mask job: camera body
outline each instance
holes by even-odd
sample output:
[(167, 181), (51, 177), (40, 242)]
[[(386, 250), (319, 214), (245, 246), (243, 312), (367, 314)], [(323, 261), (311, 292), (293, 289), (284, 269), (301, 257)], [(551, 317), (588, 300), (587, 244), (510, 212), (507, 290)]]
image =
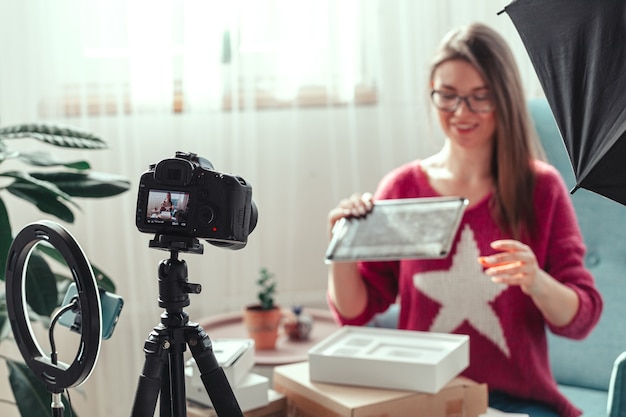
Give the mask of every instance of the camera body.
[(257, 210), (252, 198), (252, 188), (243, 178), (215, 171), (210, 162), (194, 153), (176, 152), (174, 158), (164, 159), (155, 164), (151, 164), (148, 170), (141, 175), (138, 193), (136, 213), (136, 225), (139, 231), (171, 237), (201, 238), (217, 246), (233, 249), (241, 249), (246, 245), (248, 236), (256, 226), (257, 218)]

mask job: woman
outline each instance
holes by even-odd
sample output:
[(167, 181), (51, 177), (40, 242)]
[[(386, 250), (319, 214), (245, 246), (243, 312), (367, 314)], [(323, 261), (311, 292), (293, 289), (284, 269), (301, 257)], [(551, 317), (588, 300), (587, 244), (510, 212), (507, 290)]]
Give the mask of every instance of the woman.
[(171, 212), (173, 207), (173, 203), (171, 197), (171, 193), (169, 192), (167, 192), (166, 197), (162, 203), (161, 205), (161, 209), (159, 209), (163, 212), (164, 211)]
[(452, 32), (445, 37), (432, 63), (430, 76), (431, 98), (445, 136), (444, 146), (435, 155), (403, 165), (384, 176), (375, 194), (352, 195), (329, 213), (329, 231), (340, 218), (368, 215), (374, 200), (442, 196), (462, 196), (470, 200), (450, 255), (444, 259), (383, 262), (334, 263), (330, 265), (328, 301), (340, 324), (362, 325), (397, 300), (400, 305), (399, 327), (405, 329), (466, 334), (470, 336), (470, 365), (463, 375), (489, 385), (491, 406), (504, 411), (526, 413), (533, 417), (573, 417), (581, 414), (558, 390), (550, 371), (545, 328), (559, 335), (575, 339), (584, 338), (596, 325), (602, 310), (602, 301), (591, 274), (583, 265), (584, 245), (572, 205), (562, 179), (553, 167), (540, 160), (541, 150), (531, 126), (520, 79), (512, 53), (505, 42), (496, 32), (481, 24), (475, 24)]

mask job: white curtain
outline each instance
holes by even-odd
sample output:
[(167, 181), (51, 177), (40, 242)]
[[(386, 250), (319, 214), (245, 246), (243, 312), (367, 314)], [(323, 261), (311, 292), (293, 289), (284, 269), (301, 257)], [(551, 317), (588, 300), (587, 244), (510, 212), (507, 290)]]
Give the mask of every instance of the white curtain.
[[(340, 199), (356, 191), (374, 190), (380, 177), (398, 164), (427, 155), (440, 147), (440, 133), (431, 119), (427, 91), (427, 63), (442, 35), (453, 27), (475, 21), (485, 22), (503, 34), (515, 51), (529, 97), (543, 94), (517, 33), (507, 15), (497, 15), (508, 0), (339, 0), (110, 0), (105, 2), (93, 0), (0, 0), (0, 126), (26, 122), (57, 122), (79, 126), (95, 132), (109, 142), (109, 149), (101, 151), (48, 150), (65, 158), (88, 158), (94, 170), (123, 174), (133, 182), (131, 192), (110, 199), (82, 201), (75, 225), (67, 225), (92, 261), (112, 276), (126, 303), (113, 339), (105, 341), (97, 367), (85, 386), (86, 396), (73, 395), (79, 415), (105, 416), (130, 414), (135, 386), (143, 364), (143, 343), (152, 327), (159, 322), (157, 266), (168, 253), (147, 248), (152, 236), (138, 232), (135, 226), (136, 194), (139, 177), (151, 163), (173, 156), (176, 150), (195, 152), (209, 159), (218, 171), (240, 175), (250, 183), (259, 212), (258, 227), (250, 234), (247, 247), (237, 252), (206, 244), (204, 255), (182, 255), (189, 268), (189, 281), (203, 284), (203, 293), (190, 296), (189, 315), (196, 320), (215, 313), (237, 310), (255, 301), (255, 281), (259, 268), (268, 267), (278, 278), (278, 302), (286, 308), (298, 304), (321, 307), (325, 304), (326, 270), (323, 258), (327, 242), (326, 214)], [(3, 193), (15, 231), (45, 215)], [(38, 144), (11, 142), (17, 149)]]

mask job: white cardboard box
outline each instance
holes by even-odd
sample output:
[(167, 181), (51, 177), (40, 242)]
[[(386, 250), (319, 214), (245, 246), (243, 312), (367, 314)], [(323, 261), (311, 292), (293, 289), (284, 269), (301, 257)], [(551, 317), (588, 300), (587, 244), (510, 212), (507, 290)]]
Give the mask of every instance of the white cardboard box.
[[(268, 401), (269, 378), (249, 372), (254, 365), (254, 341), (250, 339), (214, 339), (212, 343), (213, 353), (218, 363), (223, 369), (229, 384), (241, 409), (245, 411), (267, 405)], [(192, 357), (185, 364), (185, 378), (187, 385), (186, 393), (188, 399), (207, 406), (212, 406), (211, 401), (202, 381), (200, 372), (195, 361)]]
[(311, 381), (321, 382), (436, 393), (469, 365), (469, 336), (462, 335), (354, 326), (345, 326), (308, 350)]
[[(232, 339), (225, 338), (212, 340), (212, 347), (214, 355), (218, 363), (222, 368), (231, 386), (236, 385), (244, 379), (254, 366), (254, 343), (253, 339), (241, 338), (243, 339)], [(199, 372), (195, 361), (192, 357), (186, 363), (186, 372), (189, 367), (195, 370), (195, 374)]]
[[(268, 405), (269, 401), (268, 396), (268, 392), (270, 388), (269, 379), (264, 376), (252, 373), (248, 373), (237, 385), (231, 385), (234, 394), (240, 409), (244, 412)], [(191, 377), (186, 378), (188, 382), (186, 391), (187, 399), (202, 405), (211, 407), (212, 403), (206, 390), (196, 371), (197, 378)]]

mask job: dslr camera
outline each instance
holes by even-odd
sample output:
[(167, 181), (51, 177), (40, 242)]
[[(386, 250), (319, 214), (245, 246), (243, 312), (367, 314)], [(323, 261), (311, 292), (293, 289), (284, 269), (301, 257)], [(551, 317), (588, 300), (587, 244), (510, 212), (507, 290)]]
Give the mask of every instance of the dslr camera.
[(208, 160), (193, 153), (176, 152), (175, 156), (150, 165), (148, 170), (141, 175), (139, 186), (136, 213), (136, 225), (139, 231), (168, 237), (171, 241), (177, 238), (201, 238), (216, 246), (232, 249), (240, 249), (246, 246), (248, 236), (256, 226), (258, 213), (256, 206), (252, 200), (252, 188), (243, 178), (216, 171)]

